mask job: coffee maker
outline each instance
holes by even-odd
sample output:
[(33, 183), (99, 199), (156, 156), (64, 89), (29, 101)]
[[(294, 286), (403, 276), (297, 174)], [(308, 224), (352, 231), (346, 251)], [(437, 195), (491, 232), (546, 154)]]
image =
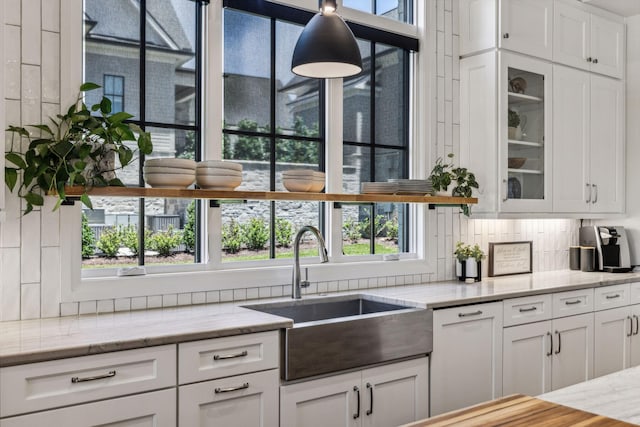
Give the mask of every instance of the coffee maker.
[(601, 271), (612, 272), (626, 272), (631, 271), (629, 247), (628, 240), (623, 226), (607, 226), (597, 225), (591, 226), (581, 227), (579, 231), (580, 246), (590, 246), (596, 248), (596, 269)]

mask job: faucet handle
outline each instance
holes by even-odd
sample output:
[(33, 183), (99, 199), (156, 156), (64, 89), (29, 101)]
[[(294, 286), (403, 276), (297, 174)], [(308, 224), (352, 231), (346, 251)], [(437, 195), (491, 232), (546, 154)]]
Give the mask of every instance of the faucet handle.
[(306, 288), (310, 286), (310, 282), (308, 280), (304, 280), (300, 282), (300, 285), (302, 288)]

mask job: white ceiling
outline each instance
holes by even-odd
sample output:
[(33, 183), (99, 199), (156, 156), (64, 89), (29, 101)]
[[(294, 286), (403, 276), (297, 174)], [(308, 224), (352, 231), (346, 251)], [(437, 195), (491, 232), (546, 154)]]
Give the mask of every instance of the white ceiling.
[(640, 0), (582, 0), (583, 2), (612, 12), (626, 17), (636, 15), (640, 15)]

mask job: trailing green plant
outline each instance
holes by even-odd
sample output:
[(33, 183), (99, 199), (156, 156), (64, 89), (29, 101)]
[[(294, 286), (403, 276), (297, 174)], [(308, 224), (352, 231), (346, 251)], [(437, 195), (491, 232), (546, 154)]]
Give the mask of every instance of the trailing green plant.
[(508, 109), (508, 127), (511, 127), (516, 128), (519, 126), (520, 122), (520, 118), (519, 114), (515, 111)]
[[(429, 178), (432, 183), (434, 191), (446, 191), (451, 183), (455, 183), (451, 192), (452, 196), (465, 198), (472, 197), (473, 188), (480, 188), (474, 173), (470, 172), (467, 168), (459, 167), (454, 167), (453, 161), (445, 164), (443, 159), (438, 157)], [(467, 204), (460, 204), (461, 211), (465, 216), (469, 216), (471, 212), (471, 206)], [(453, 159), (454, 155), (452, 152), (447, 155), (448, 159)]]
[(178, 231), (174, 231), (173, 226), (170, 224), (166, 231), (159, 231), (152, 233), (148, 240), (150, 249), (158, 252), (158, 255), (162, 257), (168, 257), (173, 255), (173, 250), (182, 243), (182, 234)]
[[(434, 166), (430, 174), (429, 178), (431, 181), (434, 191), (446, 191), (451, 183), (452, 179), (452, 175), (450, 171), (453, 167), (453, 163), (446, 163), (440, 156), (436, 161)], [(454, 153), (450, 153), (446, 156), (450, 159), (454, 158)]]
[(238, 253), (242, 247), (243, 241), (242, 230), (239, 224), (234, 220), (232, 220), (227, 223), (223, 223), (221, 232), (222, 236), (222, 249), (226, 252), (232, 254)]
[(253, 250), (260, 250), (265, 249), (266, 245), (269, 240), (269, 231), (265, 221), (261, 218), (251, 218), (249, 222), (242, 225), (242, 234), (244, 238), (244, 241), (248, 249)]
[(183, 231), (183, 242), (185, 246), (186, 251), (190, 252), (194, 252), (196, 243), (196, 201), (192, 200), (187, 207), (186, 212), (186, 220)]
[(111, 227), (104, 230), (101, 234), (96, 244), (96, 246), (106, 257), (111, 258), (115, 258), (117, 255), (121, 245), (122, 237), (121, 231), (116, 227)]
[(293, 224), (289, 221), (283, 218), (276, 218), (275, 230), (275, 234), (277, 246), (289, 248), (291, 244), (293, 236)]
[[(121, 244), (125, 247), (129, 249), (132, 255), (137, 256), (139, 253), (139, 238), (137, 226), (131, 224), (120, 228), (121, 240)], [(151, 230), (145, 228), (144, 233), (144, 238), (146, 242), (151, 236)]]
[(83, 211), (81, 224), (82, 226), (82, 246), (81, 250), (82, 258), (86, 259), (94, 255), (96, 246), (96, 240), (93, 231), (89, 225), (88, 218)]
[[(11, 126), (6, 130), (12, 134), (10, 149), (6, 152), (5, 183), (12, 192), (17, 187), (17, 195), (26, 201), (25, 215), (31, 212), (34, 206), (42, 206), (44, 202), (42, 193), (57, 193), (58, 201), (53, 210), (57, 209), (66, 196), (65, 185), (76, 185), (85, 187), (80, 199), (86, 207), (93, 208), (87, 191), (94, 186), (123, 186), (122, 182), (112, 173), (115, 168), (115, 162), (111, 160), (116, 154), (122, 168), (133, 161), (134, 151), (125, 142), (135, 141), (140, 152), (146, 154), (153, 152), (150, 134), (135, 124), (124, 122), (134, 116), (125, 112), (112, 113), (111, 101), (104, 96), (98, 104), (88, 107), (82, 100), (82, 93), (100, 88), (97, 84), (88, 82), (80, 85), (80, 92), (76, 100), (64, 113), (49, 118), (49, 123), (32, 125), (25, 127)], [(28, 146), (24, 154), (19, 150), (22, 137), (28, 140)], [(22, 181), (18, 184), (18, 172), (22, 172)], [(113, 177), (105, 176), (104, 172), (111, 172)], [(34, 130), (33, 135), (27, 128)]]

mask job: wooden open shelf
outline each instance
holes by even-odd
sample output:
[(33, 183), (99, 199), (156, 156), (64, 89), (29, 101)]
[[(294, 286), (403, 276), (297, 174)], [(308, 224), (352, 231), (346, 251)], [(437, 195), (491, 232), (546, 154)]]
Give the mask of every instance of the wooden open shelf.
[[(478, 199), (457, 197), (421, 195), (362, 194), (324, 193), (292, 192), (248, 191), (224, 191), (197, 189), (183, 189), (128, 187), (95, 187), (89, 191), (89, 195), (94, 196), (117, 197), (172, 198), (181, 198), (219, 200), (269, 200), (316, 201), (330, 201), (348, 203), (378, 202), (401, 203), (418, 203), (455, 205), (464, 204), (477, 204)], [(66, 187), (65, 192), (68, 197), (79, 197), (84, 191), (82, 187)]]

